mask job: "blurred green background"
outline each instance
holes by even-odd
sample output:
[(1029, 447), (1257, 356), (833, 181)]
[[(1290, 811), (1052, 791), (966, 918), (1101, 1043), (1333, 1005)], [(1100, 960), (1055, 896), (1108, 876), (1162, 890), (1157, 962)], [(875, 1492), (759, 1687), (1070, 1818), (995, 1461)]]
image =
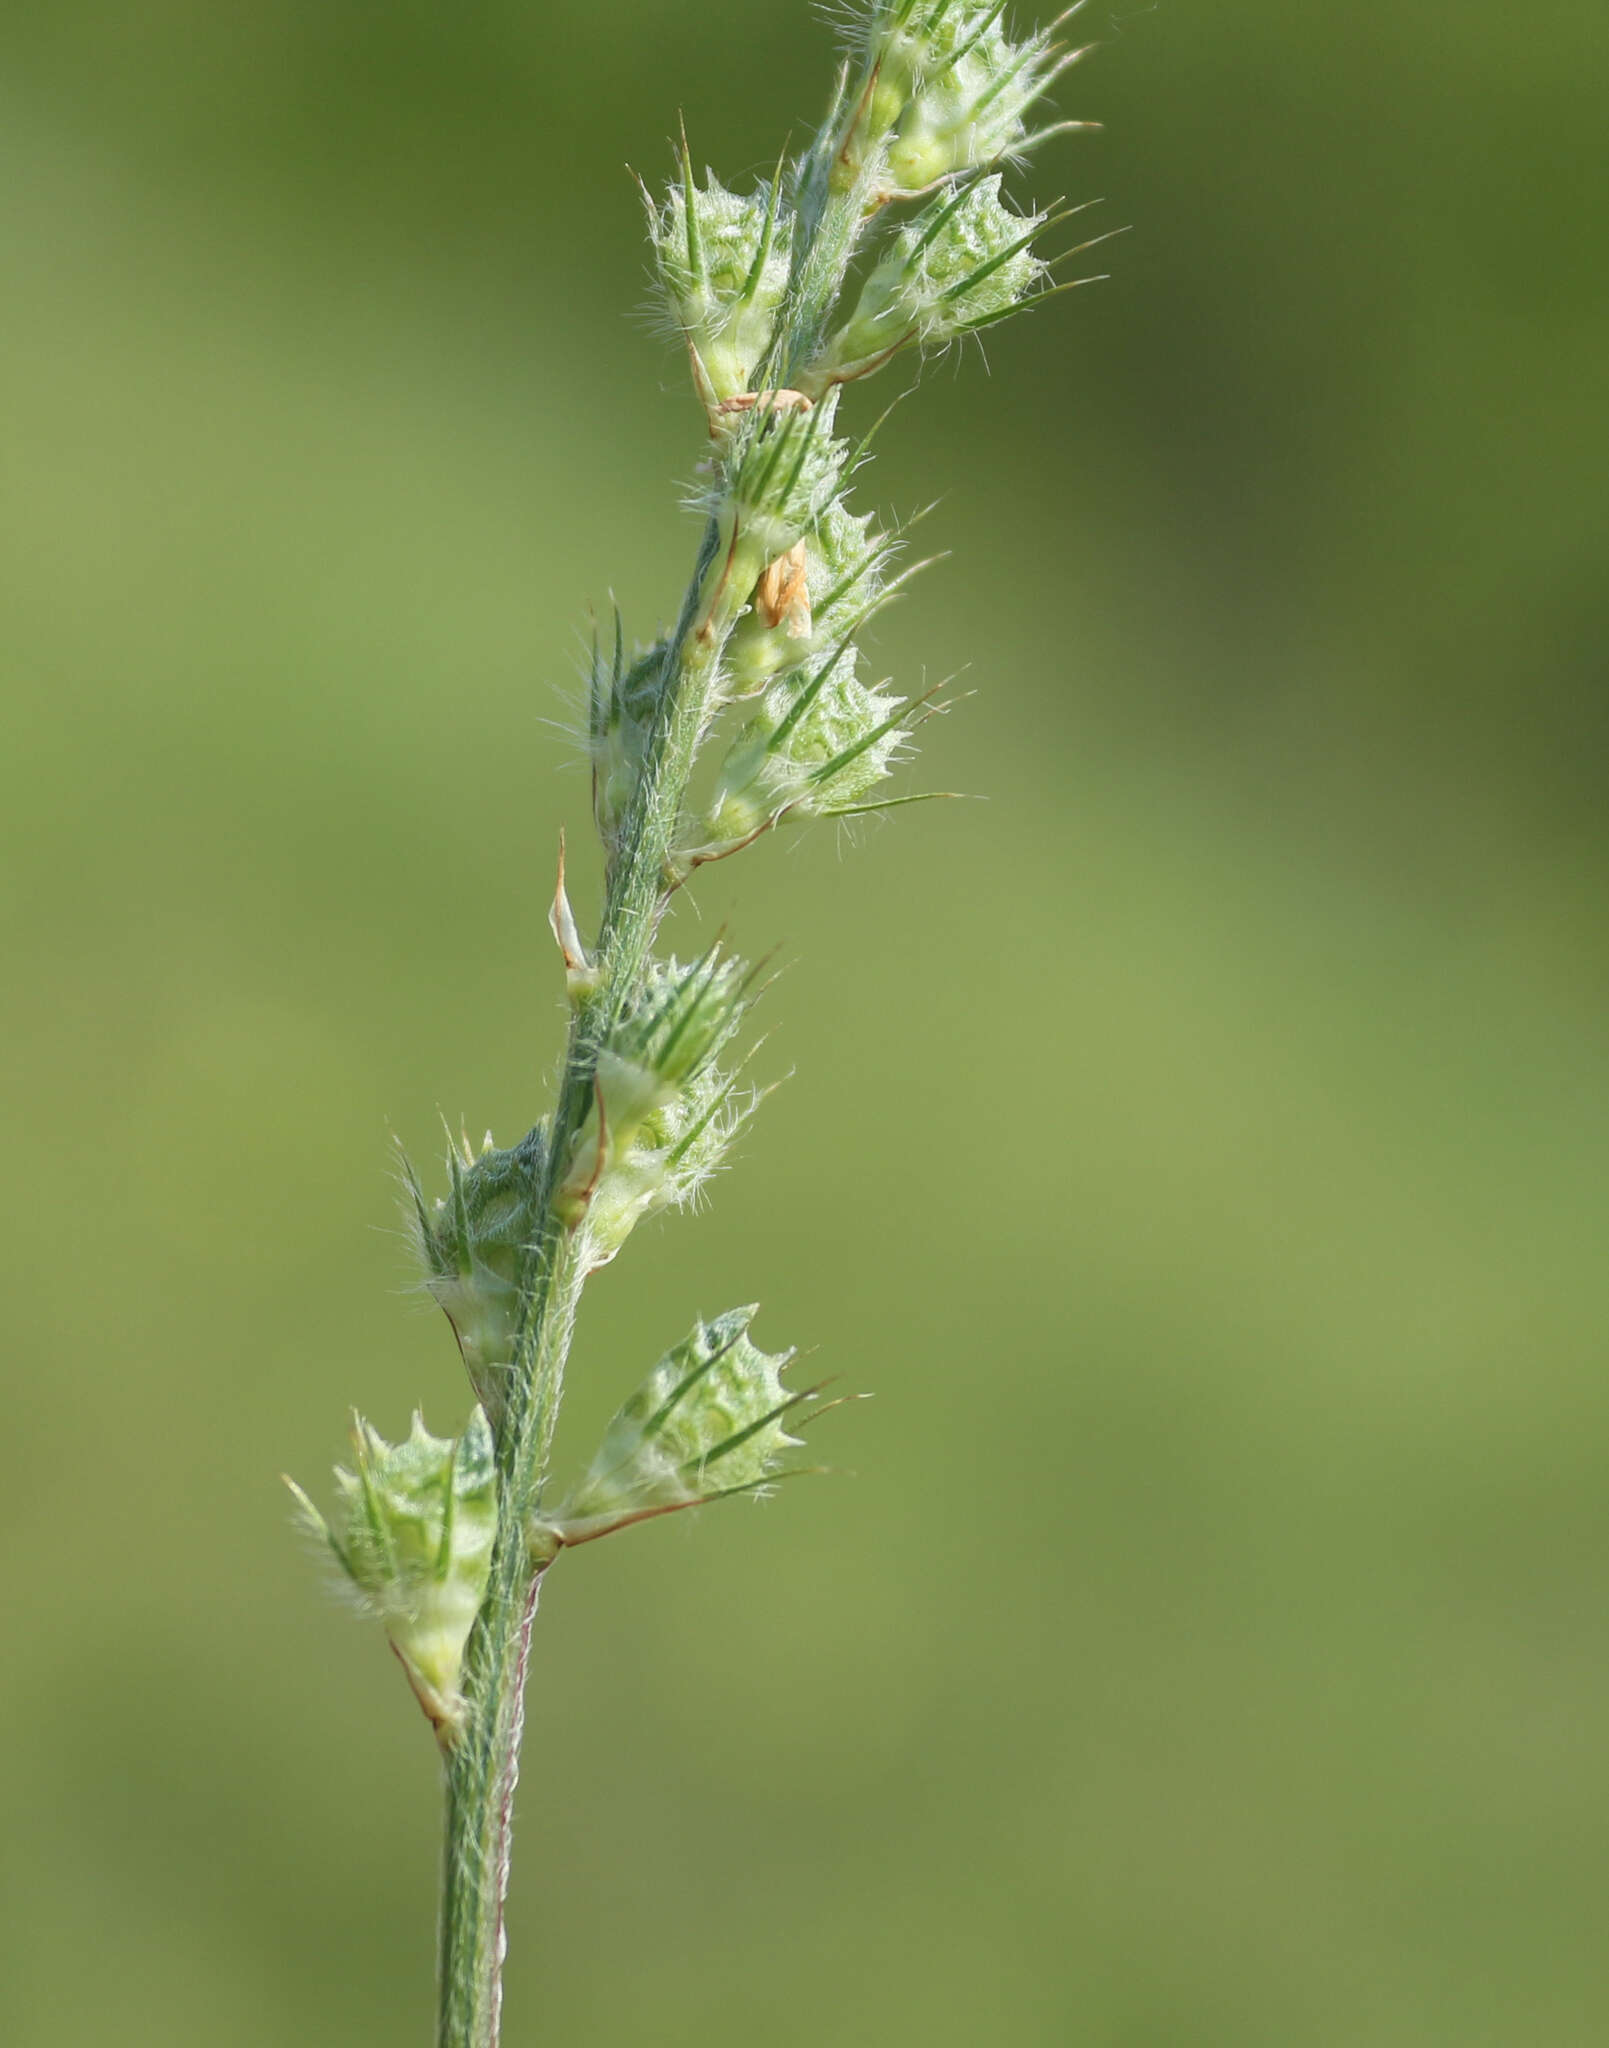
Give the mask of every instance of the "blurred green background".
[[(697, 916), (795, 964), (770, 1002), (773, 1070), (795, 1067), (706, 1216), (645, 1231), (588, 1296), (562, 1463), (692, 1316), (761, 1298), (760, 1334), (877, 1393), (818, 1438), (846, 1476), (601, 1545), (554, 1573), (537, 1637), (513, 1912), (507, 2043), (1064, 2044), (1096, 2048), (1582, 2048), (1609, 2038), (1609, 1488), (1605, 818), (1609, 346), (1602, 0), (1338, 7), (1095, 3), (1085, 20), (1107, 47), (1063, 101), (1109, 126), (1037, 165), (1027, 194), (1110, 195), (1112, 281), (994, 337), (895, 418), (870, 484), (956, 557), (880, 630), (882, 662), (908, 684), (969, 660), (978, 695), (928, 734), (920, 781), (990, 799), (913, 811), (841, 848), (825, 828), (707, 875)], [(53, 0), (0, 21), (0, 681), (3, 685), (7, 1641), (0, 1691), (0, 2035), (15, 2048), (422, 2041), (429, 2033), (438, 1794), (432, 1747), (380, 1638), (343, 1615), (289, 1535), (280, 1468), (322, 1487), (352, 1401), (394, 1432), (417, 1400), (442, 1428), (468, 1405), (447, 1328), (408, 1294), (386, 1147), (434, 1159), (438, 1111), (512, 1138), (541, 1110), (563, 1020), (544, 912), (557, 827), (587, 820), (574, 720), (579, 629), (612, 586), (642, 636), (674, 609), (696, 534), (676, 505), (701, 437), (675, 354), (652, 336), (630, 162), (657, 171), (679, 105), (701, 155), (735, 181), (817, 113), (832, 39), (800, 5), (580, 0)]]

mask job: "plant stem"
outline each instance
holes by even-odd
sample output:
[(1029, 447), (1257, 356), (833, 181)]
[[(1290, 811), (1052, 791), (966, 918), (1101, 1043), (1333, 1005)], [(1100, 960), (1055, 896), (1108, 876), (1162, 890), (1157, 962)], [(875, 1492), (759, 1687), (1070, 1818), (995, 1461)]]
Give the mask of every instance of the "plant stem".
[(583, 1236), (560, 1222), (552, 1203), (573, 1145), (590, 1114), (595, 1054), (611, 1020), (640, 986), (664, 898), (667, 856), (700, 735), (709, 716), (720, 649), (748, 593), (723, 571), (713, 531), (707, 537), (677, 632), (669, 646), (660, 715), (609, 893), (599, 944), (600, 989), (574, 1019), (547, 1156), (546, 1225), (530, 1259), (524, 1288), (522, 1328), (498, 1453), (504, 1501), (488, 1591), (467, 1653), (466, 1690), (476, 1709), (470, 1725), (448, 1758), (446, 1836), (441, 1925), (439, 2048), (496, 2048), (504, 1915), (529, 1642), (541, 1571), (532, 1564), (526, 1532), (546, 1474), (564, 1370), (585, 1271)]
[[(641, 990), (667, 893), (668, 857), (700, 740), (718, 704), (719, 657), (765, 563), (751, 560), (711, 522), (665, 658), (654, 729), (611, 873), (597, 947), (597, 990), (576, 1008), (546, 1154), (542, 1231), (528, 1255), (521, 1293), (521, 1326), (498, 1448), (502, 1506), (488, 1589), (468, 1647), (464, 1681), (472, 1718), (447, 1757), (446, 1834), (440, 1931), (438, 2048), (498, 2048), (506, 1896), (529, 1645), (543, 1565), (533, 1564), (527, 1533), (546, 1475), (567, 1355), (586, 1270), (585, 1231), (564, 1224), (553, 1203), (592, 1107), (597, 1054), (610, 1026)], [(777, 361), (790, 369), (812, 354), (822, 320), (847, 271), (866, 209), (862, 183), (826, 196), (797, 269), (793, 311), (779, 340)]]

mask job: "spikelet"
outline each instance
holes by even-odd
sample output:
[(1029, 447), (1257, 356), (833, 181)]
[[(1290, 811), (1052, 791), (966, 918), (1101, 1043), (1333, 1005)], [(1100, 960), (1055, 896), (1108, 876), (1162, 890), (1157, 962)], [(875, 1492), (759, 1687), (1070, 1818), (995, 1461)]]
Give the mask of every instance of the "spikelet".
[(877, 125), (887, 140), (879, 166), (885, 198), (928, 191), (953, 174), (989, 165), (1019, 152), (1032, 141), (1027, 117), (1058, 76), (1087, 52), (1062, 50), (1055, 33), (1067, 16), (1015, 43), (1003, 25), (1004, 5), (951, 0), (891, 0), (872, 15), (866, 45), (877, 74)]
[(592, 1114), (579, 1136), (555, 1201), (562, 1219), (573, 1229), (585, 1228), (589, 1264), (608, 1264), (639, 1221), (663, 1208), (691, 1203), (758, 1101), (740, 1094), (737, 1076), (719, 1063), (739, 1029), (753, 990), (754, 973), (746, 964), (712, 949), (690, 965), (671, 960), (651, 963), (641, 997), (618, 1019), (597, 1056)]
[(794, 1354), (766, 1355), (746, 1335), (757, 1309), (749, 1305), (702, 1324), (664, 1357), (613, 1419), (585, 1476), (556, 1509), (538, 1519), (531, 1532), (534, 1553), (581, 1544), (646, 1519), (762, 1488), (780, 1473), (782, 1458), (799, 1443), (782, 1427), (787, 1414), (816, 1398), (814, 1390), (790, 1391), (779, 1377)]
[(616, 611), (612, 648), (606, 653), (594, 640), (590, 670), (588, 741), (593, 775), (593, 809), (598, 832), (611, 862), (615, 859), (631, 801), (641, 779), (662, 685), (666, 646), (663, 640), (627, 659), (621, 617)]
[(850, 457), (849, 445), (832, 437), (837, 395), (833, 393), (819, 405), (791, 401), (782, 394), (765, 394), (762, 402), (722, 412), (710, 508), (731, 545), (740, 543), (756, 564), (750, 586), (767, 565), (790, 551), (816, 527), (838, 495)]
[(827, 657), (807, 676), (790, 676), (770, 686), (730, 747), (719, 769), (713, 796), (703, 818), (704, 840), (680, 849), (676, 857), (687, 871), (739, 850), (782, 819), (840, 816), (868, 808), (875, 789), (890, 773), (907, 741), (911, 705), (860, 678), (858, 652), (851, 646)]
[(648, 199), (650, 230), (667, 307), (687, 340), (701, 394), (711, 407), (751, 390), (753, 374), (769, 346), (789, 278), (792, 216), (783, 206), (781, 171), (766, 190), (743, 197), (729, 191), (709, 171), (705, 187), (696, 185), (684, 136), (681, 151), (681, 178), (660, 205)]
[(495, 1148), (489, 1132), (478, 1155), (465, 1142), (448, 1147), (449, 1192), (430, 1203), (407, 1159), (402, 1161), (411, 1232), (424, 1272), (425, 1285), (452, 1325), (469, 1379), (494, 1428), (501, 1425), (520, 1318), (520, 1289), (527, 1254), (536, 1241), (544, 1166), (544, 1138), (538, 1128), (509, 1150)]
[(1048, 267), (1032, 252), (1031, 243), (1048, 222), (1045, 214), (1019, 215), (1001, 199), (999, 173), (964, 183), (959, 190), (933, 203), (890, 239), (883, 257), (866, 280), (850, 318), (831, 339), (818, 375), (834, 383), (870, 374), (907, 347), (934, 347), (1001, 319), (1024, 306), (1048, 278)]
[(336, 1467), (337, 1503), (327, 1522), (300, 1487), (288, 1480), (303, 1526), (326, 1543), (367, 1609), (379, 1618), (444, 1749), (453, 1746), (465, 1724), (467, 1709), (459, 1688), (465, 1646), (486, 1589), (497, 1524), (497, 1483), (492, 1435), (484, 1412), (476, 1407), (460, 1439), (434, 1439), (416, 1412), (410, 1434), (401, 1444), (390, 1445), (361, 1417), (353, 1418), (354, 1469)]

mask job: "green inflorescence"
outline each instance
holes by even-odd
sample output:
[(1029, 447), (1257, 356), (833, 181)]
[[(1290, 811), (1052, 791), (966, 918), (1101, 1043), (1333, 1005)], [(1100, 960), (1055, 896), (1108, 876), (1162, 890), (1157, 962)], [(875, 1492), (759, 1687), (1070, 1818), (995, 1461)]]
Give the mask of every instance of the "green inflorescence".
[(856, 386), (904, 352), (931, 353), (1042, 301), (1055, 289), (1040, 240), (1057, 220), (1008, 197), (1006, 172), (1056, 128), (1030, 125), (1047, 87), (1081, 52), (1061, 50), (1055, 25), (1017, 40), (993, 0), (878, 0), (865, 6), (829, 116), (798, 160), (744, 193), (696, 176), (684, 137), (670, 189), (647, 205), (664, 312), (686, 349), (703, 421), (696, 503), (706, 522), (695, 568), (675, 623), (630, 651), (619, 611), (591, 654), (586, 738), (605, 877), (602, 906), (588, 935), (559, 874), (549, 919), (562, 955), (570, 1032), (552, 1113), (513, 1148), (452, 1146), (445, 1191), (432, 1198), (405, 1164), (410, 1228), (426, 1287), (448, 1317), (479, 1404), (458, 1439), (431, 1438), (420, 1421), (394, 1446), (360, 1420), (328, 1522), (297, 1488), (299, 1509), (388, 1634), (447, 1754), (449, 1801), (442, 1936), (440, 2048), (496, 2048), (507, 1850), (529, 1635), (540, 1576), (562, 1552), (643, 1520), (765, 1486), (789, 1469), (788, 1417), (814, 1397), (783, 1385), (784, 1364), (749, 1341), (750, 1308), (697, 1325), (618, 1412), (581, 1481), (550, 1506), (547, 1474), (582, 1289), (648, 1215), (693, 1203), (762, 1097), (744, 1085), (739, 1041), (757, 992), (755, 972), (717, 943), (689, 963), (658, 949), (660, 924), (706, 863), (733, 857), (783, 824), (861, 815), (920, 797), (887, 793), (932, 695), (871, 680), (861, 642), (869, 624), (925, 565), (901, 563), (907, 532), (850, 505), (848, 493), (868, 451), (837, 433)]

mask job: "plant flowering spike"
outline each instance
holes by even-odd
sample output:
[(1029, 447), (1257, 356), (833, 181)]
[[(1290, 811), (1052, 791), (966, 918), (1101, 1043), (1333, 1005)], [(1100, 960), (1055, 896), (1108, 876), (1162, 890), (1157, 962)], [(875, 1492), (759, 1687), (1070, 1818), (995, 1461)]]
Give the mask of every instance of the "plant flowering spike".
[(1071, 122), (1029, 130), (1029, 110), (1067, 63), (1051, 28), (1014, 40), (997, 0), (861, 0), (859, 29), (822, 124), (795, 164), (747, 195), (696, 179), (684, 136), (677, 183), (647, 210), (663, 297), (689, 358), (707, 435), (693, 500), (706, 525), (675, 621), (645, 648), (628, 650), (619, 610), (593, 640), (586, 737), (605, 877), (596, 916), (578, 917), (568, 892), (564, 835), (547, 916), (563, 962), (568, 1039), (552, 1113), (514, 1148), (452, 1146), (446, 1191), (431, 1200), (404, 1162), (412, 1233), (427, 1289), (447, 1314), (480, 1404), (458, 1440), (432, 1439), (417, 1419), (406, 1442), (391, 1446), (360, 1420), (329, 1523), (297, 1488), (300, 1511), (385, 1628), (447, 1755), (448, 1801), (441, 1926), (439, 2048), (497, 2048), (510, 1841), (536, 1587), (558, 1553), (635, 1522), (765, 1486), (788, 1473), (788, 1419), (816, 1397), (787, 1391), (783, 1365), (749, 1342), (750, 1308), (698, 1325), (618, 1412), (586, 1474), (555, 1507), (544, 1506), (569, 1353), (588, 1276), (614, 1258), (643, 1217), (694, 1201), (761, 1100), (731, 1055), (754, 993), (754, 973), (716, 944), (690, 963), (655, 953), (658, 932), (676, 893), (704, 863), (735, 855), (785, 819), (848, 818), (923, 799), (883, 790), (933, 695), (900, 696), (862, 673), (862, 631), (928, 564), (893, 565), (905, 531), (849, 511), (845, 493), (878, 428), (856, 446), (835, 436), (842, 395), (904, 349), (934, 350), (1062, 291), (1033, 246), (1046, 218), (1007, 203), (1000, 172)]

